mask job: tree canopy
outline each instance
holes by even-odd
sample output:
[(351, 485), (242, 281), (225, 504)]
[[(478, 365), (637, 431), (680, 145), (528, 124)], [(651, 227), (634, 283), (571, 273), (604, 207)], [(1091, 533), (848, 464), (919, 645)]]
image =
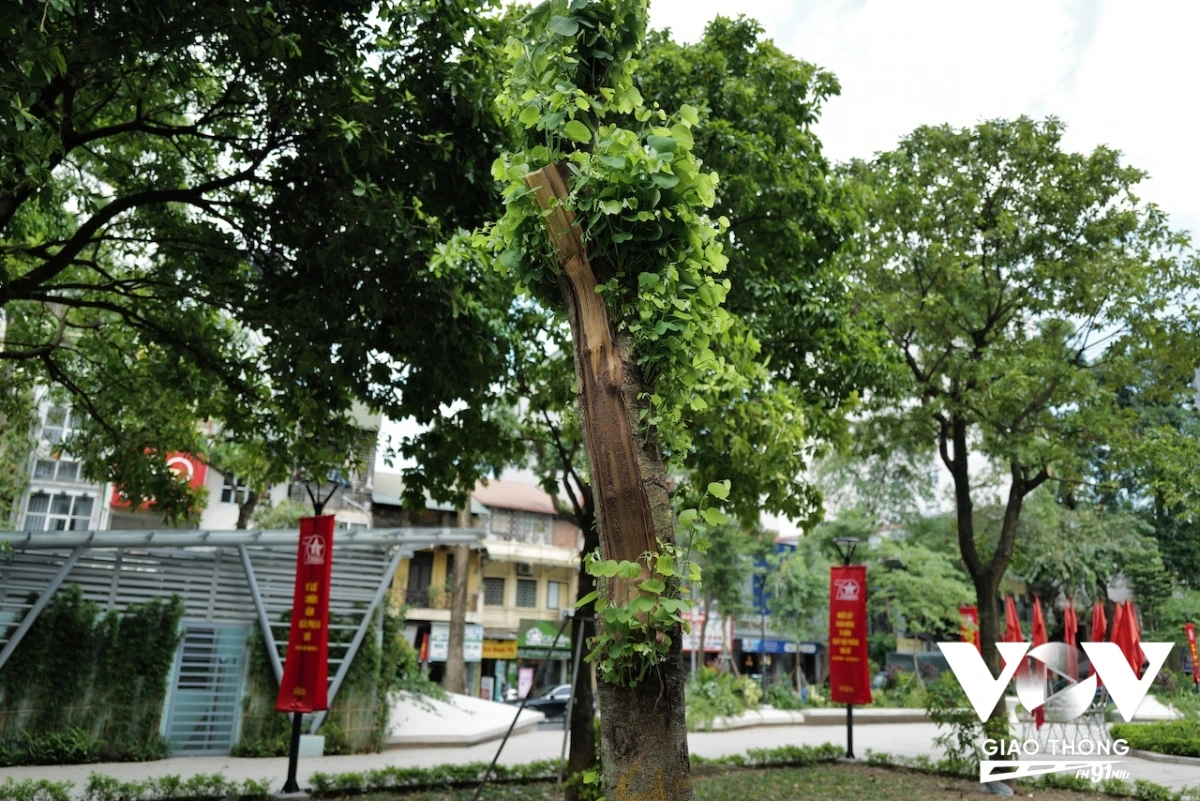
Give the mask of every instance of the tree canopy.
[[(1118, 400), (1140, 359), (1152, 358), (1171, 387), (1185, 386), (1191, 377), (1193, 348), (1181, 347), (1195, 335), (1194, 294), (1199, 278), (1184, 250), (1186, 238), (1170, 229), (1165, 215), (1133, 192), (1145, 174), (1122, 163), (1119, 153), (1103, 146), (1086, 155), (1063, 150), (1061, 122), (1024, 119), (988, 121), (973, 128), (926, 127), (915, 130), (894, 150), (849, 168), (872, 197), (868, 223), (855, 273), (860, 303), (878, 316), (904, 366), (896, 395), (876, 395), (863, 433), (878, 442), (935, 450), (954, 478), (958, 548), (977, 592), (985, 656), (996, 662), (997, 589), (1013, 555), (1025, 498), (1046, 482), (1079, 483), (1087, 475), (1086, 445), (1134, 455), (1139, 452), (1129, 434), (1130, 413)], [(996, 464), (1005, 479), (1003, 515), (995, 540), (985, 544), (973, 528), (979, 464)], [(1158, 438), (1178, 440), (1169, 429), (1155, 428)]]
[[(0, 83), (11, 98), (0, 138), (0, 302), (8, 326), (0, 360), (12, 365), (14, 381), (55, 385), (90, 419), (83, 436), (71, 444), (96, 478), (116, 478), (132, 495), (155, 496), (163, 510), (186, 502), (163, 464), (167, 450), (200, 450), (195, 421), (218, 420), (231, 437), (267, 435), (284, 463), (339, 464), (354, 434), (345, 414), (356, 396), (393, 415), (428, 420), (453, 401), (480, 399), (501, 365), (503, 348), (492, 324), (459, 303), (461, 292), (428, 271), (428, 259), (447, 226), (473, 225), (495, 205), (486, 173), (499, 145), (491, 102), (496, 53), (487, 4), (337, 2), (255, 6), (225, 3), (28, 2), (7, 3), (0, 13), (0, 30), (9, 46), (0, 57)], [(427, 459), (410, 489), (477, 475), (482, 468), (466, 447), (459, 459)], [(465, 443), (487, 429), (472, 401), (447, 430)]]

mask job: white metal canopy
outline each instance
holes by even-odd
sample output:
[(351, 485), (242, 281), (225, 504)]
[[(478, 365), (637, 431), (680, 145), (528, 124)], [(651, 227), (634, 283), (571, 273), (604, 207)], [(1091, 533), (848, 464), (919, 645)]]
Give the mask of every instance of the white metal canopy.
[[(12, 558), (0, 562), (0, 670), (56, 592), (65, 583), (79, 585), (86, 599), (96, 602), (106, 611), (176, 594), (183, 598), (186, 619), (194, 621), (237, 621), (259, 625), (277, 681), (282, 677), (281, 645), (285, 645), (288, 626), (281, 618), (291, 609), (298, 530), (197, 531), (169, 530), (141, 531), (1, 532), (0, 541), (12, 545)], [(328, 690), (331, 704), (387, 592), (400, 561), (418, 550), (464, 542), (479, 545), (482, 530), (449, 528), (394, 528), (335, 531), (329, 613), (354, 622), (331, 626), (355, 631), (348, 645), (331, 643), (330, 666), (337, 666)], [(325, 713), (316, 714), (310, 728), (315, 732)]]

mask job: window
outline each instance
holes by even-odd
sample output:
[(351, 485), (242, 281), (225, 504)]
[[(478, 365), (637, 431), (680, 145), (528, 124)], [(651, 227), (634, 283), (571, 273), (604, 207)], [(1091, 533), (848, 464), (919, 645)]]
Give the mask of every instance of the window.
[(529, 512), (519, 511), (512, 514), (512, 539), (518, 541), (539, 544), (550, 544), (550, 535), (551, 529), (550, 516)]
[(54, 445), (62, 441), (65, 437), (67, 425), (67, 408), (58, 406), (50, 406), (47, 411), (42, 428), (41, 437)]
[(70, 460), (64, 459), (57, 462), (56, 480), (60, 482), (66, 482), (71, 483), (78, 482), (80, 474), (80, 463)]
[(248, 493), (248, 489), (245, 483), (233, 476), (226, 474), (223, 478), (223, 482), (221, 494), (221, 502), (240, 504), (244, 503)]
[(517, 583), (517, 596), (516, 603), (518, 607), (536, 608), (537, 604), (536, 600), (537, 590), (537, 580), (519, 579)]
[(38, 459), (35, 465), (33, 478), (37, 479), (71, 483), (77, 483), (80, 478), (80, 463), (69, 459), (56, 460), (52, 459)]
[(561, 609), (560, 605), (565, 598), (566, 592), (566, 584), (562, 582), (551, 581), (547, 583), (548, 590), (547, 609)]
[(484, 587), (484, 603), (488, 606), (503, 606), (505, 593), (505, 579), (502, 577), (487, 577), (483, 579)]
[(89, 496), (83, 495), (35, 493), (30, 496), (25, 517), (24, 529), (30, 531), (83, 530), (88, 529), (95, 500)]

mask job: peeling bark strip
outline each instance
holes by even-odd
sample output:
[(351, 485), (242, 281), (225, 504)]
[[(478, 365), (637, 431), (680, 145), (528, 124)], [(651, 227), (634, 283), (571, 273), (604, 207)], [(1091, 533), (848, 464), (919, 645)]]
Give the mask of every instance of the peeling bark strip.
[(564, 270), (559, 283), (569, 312), (579, 384), (579, 398), (595, 493), (604, 556), (608, 559), (636, 561), (647, 551), (657, 551), (656, 530), (638, 453), (640, 436), (634, 430), (625, 390), (631, 376), (626, 375), (625, 363), (631, 360), (627, 343), (618, 343), (604, 300), (596, 291), (597, 281), (583, 245), (580, 230), (571, 211), (560, 204), (570, 194), (555, 166), (548, 166), (524, 177), (541, 207), (555, 209), (545, 218)]
[[(560, 205), (570, 194), (557, 167), (549, 166), (524, 177), (542, 208), (554, 211), (545, 218), (563, 270), (558, 281), (569, 314), (585, 443), (590, 464), (602, 553), (606, 559), (637, 561), (643, 553), (657, 551), (657, 540), (673, 541), (673, 523), (663, 461), (655, 440), (634, 423), (647, 391), (637, 367), (629, 336), (616, 334), (603, 298), (596, 292), (597, 279), (571, 211)], [(666, 661), (654, 667), (636, 688), (600, 683), (601, 735), (605, 789), (608, 801), (694, 801), (686, 732), (681, 634), (676, 626)], [(636, 582), (608, 581), (608, 598), (619, 604), (638, 593)]]

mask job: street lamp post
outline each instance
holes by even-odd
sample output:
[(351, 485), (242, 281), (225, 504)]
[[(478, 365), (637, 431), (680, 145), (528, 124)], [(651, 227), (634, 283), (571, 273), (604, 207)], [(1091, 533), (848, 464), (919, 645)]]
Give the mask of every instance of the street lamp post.
[[(851, 537), (840, 537), (834, 540), (834, 545), (842, 561), (843, 566), (849, 566), (853, 557), (854, 552), (860, 542), (859, 538)], [(847, 743), (846, 752), (846, 759), (854, 759), (853, 746), (853, 705), (847, 702), (846, 709)]]

